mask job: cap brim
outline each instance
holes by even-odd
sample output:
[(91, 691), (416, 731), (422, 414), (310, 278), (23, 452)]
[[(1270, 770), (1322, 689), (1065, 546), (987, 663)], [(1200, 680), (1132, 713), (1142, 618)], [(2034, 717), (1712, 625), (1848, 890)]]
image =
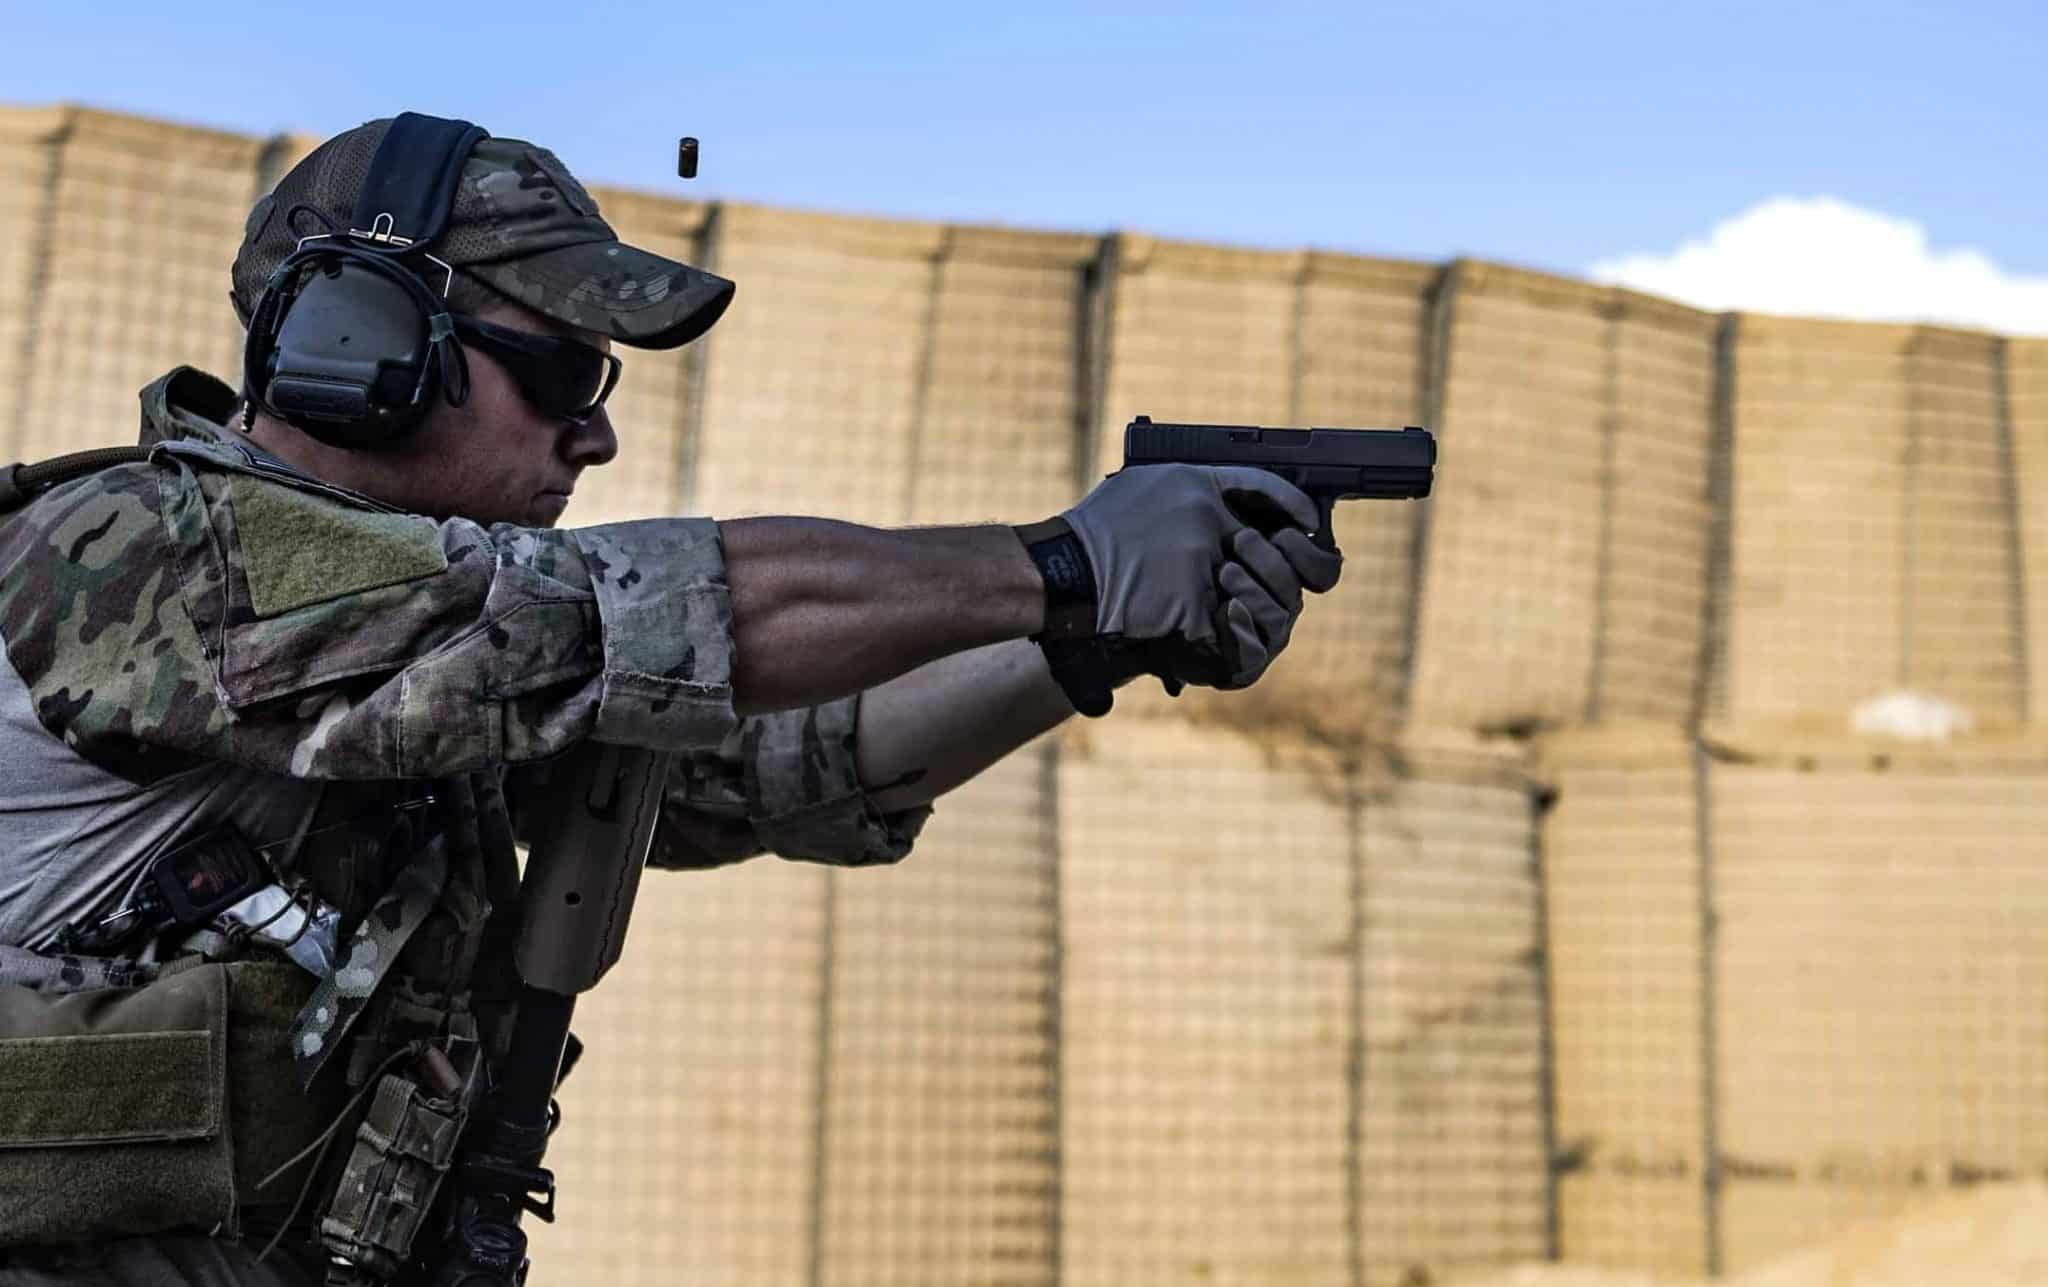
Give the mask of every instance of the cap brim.
[(565, 246), (499, 262), (463, 264), (463, 270), (526, 306), (566, 324), (609, 336), (623, 345), (650, 349), (674, 349), (700, 336), (716, 322), (731, 301), (735, 288), (731, 281), (612, 239)]

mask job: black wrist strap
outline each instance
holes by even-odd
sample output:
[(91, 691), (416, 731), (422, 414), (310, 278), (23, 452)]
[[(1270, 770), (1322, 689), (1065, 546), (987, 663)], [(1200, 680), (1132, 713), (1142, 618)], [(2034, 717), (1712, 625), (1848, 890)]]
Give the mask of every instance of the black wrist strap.
[(1082, 639), (1095, 635), (1098, 612), (1098, 593), (1094, 573), (1084, 546), (1063, 518), (1055, 518), (1039, 523), (1013, 528), (1044, 579), (1046, 599), (1045, 626), (1032, 638), (1040, 640)]
[(1096, 718), (1109, 712), (1116, 675), (1107, 661), (1105, 641), (1097, 636), (1098, 593), (1092, 566), (1081, 543), (1065, 519), (1057, 518), (1014, 529), (1044, 579), (1046, 598), (1045, 627), (1029, 637), (1041, 648), (1052, 674), (1076, 711)]

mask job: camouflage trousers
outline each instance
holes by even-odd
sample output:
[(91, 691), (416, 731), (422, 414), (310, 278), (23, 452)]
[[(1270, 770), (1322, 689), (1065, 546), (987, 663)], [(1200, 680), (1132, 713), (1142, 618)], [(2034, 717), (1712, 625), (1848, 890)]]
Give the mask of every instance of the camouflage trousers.
[(119, 1239), (89, 1246), (0, 1250), (0, 1287), (314, 1287), (319, 1277), (281, 1252), (258, 1264), (255, 1247), (194, 1234), (170, 1234)]

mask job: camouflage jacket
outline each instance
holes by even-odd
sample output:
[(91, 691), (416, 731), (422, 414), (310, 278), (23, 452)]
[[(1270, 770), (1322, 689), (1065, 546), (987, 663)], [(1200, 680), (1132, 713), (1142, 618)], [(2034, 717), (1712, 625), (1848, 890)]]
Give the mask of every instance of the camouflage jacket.
[(342, 956), (342, 1028), (389, 968), (371, 931), (407, 879), (440, 890), (435, 930), (409, 952), (427, 990), (459, 987), (515, 893), (516, 802), (524, 769), (587, 737), (675, 752), (651, 863), (675, 869), (720, 865), (762, 852), (838, 864), (888, 863), (906, 855), (928, 811), (881, 815), (861, 788), (853, 762), (859, 698), (745, 719), (732, 710), (730, 605), (716, 525), (706, 519), (657, 519), (558, 531), (411, 516), (294, 472), (223, 428), (234, 394), (204, 373), (180, 367), (142, 391), (145, 463), (119, 466), (61, 485), (0, 522), (0, 763), (0, 945), (45, 949), (61, 924), (103, 917), (129, 898), (150, 855), (227, 820), (363, 924)]

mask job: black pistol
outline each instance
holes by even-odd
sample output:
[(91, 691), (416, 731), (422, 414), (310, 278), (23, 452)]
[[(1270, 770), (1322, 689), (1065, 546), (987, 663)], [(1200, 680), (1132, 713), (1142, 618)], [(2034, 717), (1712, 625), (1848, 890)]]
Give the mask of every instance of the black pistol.
[(1264, 469), (1299, 487), (1316, 502), (1320, 519), (1311, 539), (1322, 548), (1333, 549), (1332, 514), (1336, 501), (1348, 499), (1413, 499), (1429, 496), (1437, 447), (1430, 431), (1412, 426), (1398, 430), (1301, 429), (1222, 425), (1157, 423), (1141, 415), (1126, 427), (1124, 466), (1180, 463), (1209, 466), (1234, 465)]

